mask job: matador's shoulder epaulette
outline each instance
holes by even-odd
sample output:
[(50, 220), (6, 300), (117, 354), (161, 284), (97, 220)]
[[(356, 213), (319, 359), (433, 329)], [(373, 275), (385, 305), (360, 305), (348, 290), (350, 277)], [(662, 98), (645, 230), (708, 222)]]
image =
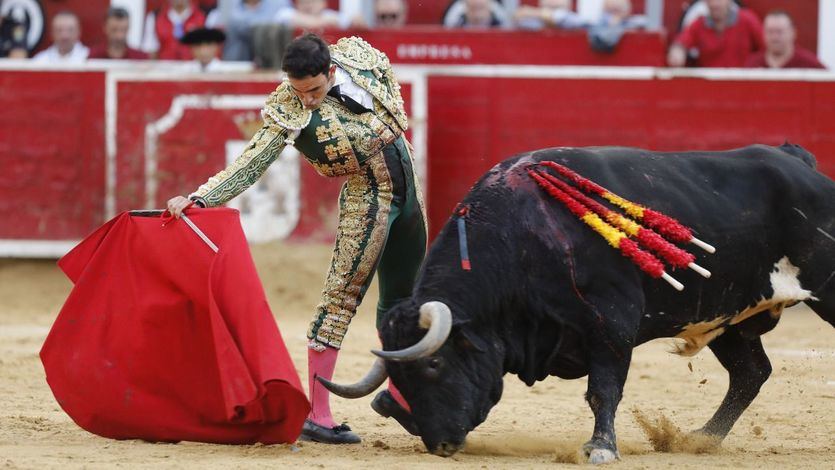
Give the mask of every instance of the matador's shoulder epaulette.
[(332, 60), (342, 65), (355, 68), (361, 70), (372, 70), (376, 68), (390, 66), (389, 61), (386, 55), (382, 52), (376, 49), (363, 39), (355, 36), (339, 39), (337, 43), (330, 46)]
[(307, 126), (311, 118), (312, 112), (304, 107), (301, 101), (291, 89), (288, 82), (284, 81), (270, 94), (262, 111), (265, 119), (268, 117), (275, 121), (279, 126), (292, 130), (300, 130)]

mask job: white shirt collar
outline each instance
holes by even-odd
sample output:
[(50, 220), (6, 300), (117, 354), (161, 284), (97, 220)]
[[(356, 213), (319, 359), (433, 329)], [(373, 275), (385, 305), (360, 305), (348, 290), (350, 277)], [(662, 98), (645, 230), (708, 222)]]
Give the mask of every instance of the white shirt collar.
[(371, 94), (356, 84), (351, 78), (350, 74), (339, 66), (337, 66), (335, 70), (334, 86), (339, 86), (340, 93), (348, 96), (368, 109), (374, 110), (373, 99)]
[(192, 10), (190, 6), (185, 8), (182, 13), (178, 13), (177, 11), (172, 8), (168, 8), (168, 16), (169, 20), (173, 23), (181, 24), (185, 22), (192, 14)]
[(61, 55), (58, 49), (57, 45), (53, 44), (42, 52), (35, 57), (42, 61), (76, 63), (84, 62), (87, 58), (89, 54), (89, 49), (80, 42), (76, 42), (71, 51), (65, 55)]

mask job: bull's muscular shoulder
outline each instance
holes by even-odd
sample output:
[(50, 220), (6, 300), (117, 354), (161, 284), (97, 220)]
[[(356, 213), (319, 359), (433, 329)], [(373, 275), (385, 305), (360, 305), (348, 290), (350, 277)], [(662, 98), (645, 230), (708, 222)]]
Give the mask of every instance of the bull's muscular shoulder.
[(817, 167), (815, 156), (799, 145), (791, 143), (787, 141), (777, 149), (781, 151), (800, 159), (808, 166), (814, 169)]
[(330, 46), (330, 50), (332, 59), (342, 65), (354, 68), (360, 70), (371, 70), (391, 66), (387, 57), (383, 52), (376, 49), (367, 42), (358, 37), (353, 36), (341, 39), (335, 44)]
[(307, 126), (311, 118), (312, 112), (304, 107), (300, 100), (291, 89), (289, 83), (285, 81), (278, 86), (269, 96), (262, 112), (265, 116), (271, 118), (281, 127), (292, 130), (300, 130)]

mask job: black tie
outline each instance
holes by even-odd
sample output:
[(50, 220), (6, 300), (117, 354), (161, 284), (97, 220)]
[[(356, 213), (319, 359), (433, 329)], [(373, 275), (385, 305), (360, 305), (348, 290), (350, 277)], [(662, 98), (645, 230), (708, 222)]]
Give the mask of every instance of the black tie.
[(348, 109), (355, 114), (362, 114), (371, 111), (350, 97), (346, 95), (341, 93), (338, 85), (331, 87), (327, 94), (335, 98)]

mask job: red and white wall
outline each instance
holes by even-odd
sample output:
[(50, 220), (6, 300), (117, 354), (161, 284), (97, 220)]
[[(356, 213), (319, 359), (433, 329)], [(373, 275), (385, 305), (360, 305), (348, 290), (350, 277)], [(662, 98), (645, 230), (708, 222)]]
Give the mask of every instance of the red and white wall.
[[(744, 70), (673, 70), (648, 67), (607, 67), (396, 65), (411, 119), (411, 137), (427, 191), (431, 231), (436, 234), (457, 202), (479, 176), (497, 162), (518, 152), (553, 146), (626, 145), (662, 150), (723, 149), (755, 143), (778, 145), (789, 139), (816, 153), (821, 171), (835, 178), (835, 73), (816, 71), (782, 73)], [(119, 64), (68, 69), (45, 68), (26, 62), (0, 64), (0, 159), (5, 177), (0, 179), (0, 256), (58, 256), (114, 214), (127, 209), (160, 208), (171, 195), (187, 194), (235, 157), (246, 140), (246, 128), (276, 84), (276, 74), (184, 75), (163, 68), (137, 69)], [(258, 186), (234, 203), (244, 212), (244, 223), (252, 239), (331, 240), (336, 222), (336, 199), (341, 181), (321, 178), (292, 151)]]

